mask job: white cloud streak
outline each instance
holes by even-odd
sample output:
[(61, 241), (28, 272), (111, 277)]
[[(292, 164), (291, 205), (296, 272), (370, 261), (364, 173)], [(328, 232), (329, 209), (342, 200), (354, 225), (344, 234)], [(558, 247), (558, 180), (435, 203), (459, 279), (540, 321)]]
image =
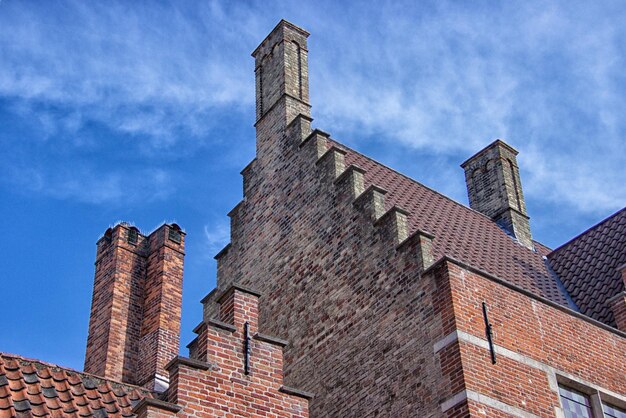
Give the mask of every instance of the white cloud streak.
[[(28, 6), (17, 1), (4, 4), (0, 10), (0, 50), (3, 64), (0, 68), (0, 96), (29, 102), (48, 103), (68, 109), (80, 109), (84, 120), (95, 120), (123, 133), (145, 135), (156, 142), (152, 145), (167, 146), (178, 129), (184, 128), (187, 134), (206, 134), (211, 110), (216, 107), (236, 108), (253, 102), (252, 64), (245, 66), (238, 65), (248, 54), (245, 43), (236, 44), (232, 33), (221, 30), (224, 17), (217, 5), (208, 4), (198, 10), (184, 10), (174, 5), (167, 6), (154, 4), (130, 7), (125, 2), (89, 3), (77, 1), (65, 3), (54, 8)], [(243, 16), (242, 26), (254, 16)]]
[(220, 218), (220, 219), (204, 225), (205, 245), (207, 249), (203, 253), (212, 257), (220, 251), (230, 240), (230, 228), (229, 224)]
[(561, 202), (587, 213), (618, 209), (626, 202), (624, 139), (626, 135), (626, 51), (626, 8), (621, 2), (510, 2), (506, 3), (390, 2), (368, 6), (329, 2), (268, 2), (261, 5), (213, 1), (195, 4), (149, 4), (67, 2), (51, 10), (12, 1), (0, 3), (0, 95), (27, 109), (43, 102), (66, 109), (62, 117), (39, 110), (38, 123), (52, 136), (61, 134), (81, 145), (75, 134), (89, 121), (99, 122), (115, 132), (146, 140), (149, 147), (171, 149), (192, 136), (208, 141), (206, 134), (219, 123), (219, 112), (235, 112), (254, 106), (251, 50), (282, 16), (312, 31), (310, 43), (311, 89), (314, 117), (341, 140), (342, 136), (405, 146), (414, 160), (421, 150), (462, 161), (495, 138), (503, 138), (519, 149), (526, 198)]
[(560, 202), (586, 212), (601, 212), (620, 208), (626, 203), (625, 154), (626, 123), (622, 116), (626, 111), (626, 78), (623, 71), (626, 65), (626, 36), (622, 23), (626, 16), (626, 7), (600, 7), (587, 3), (511, 3), (470, 7), (456, 3), (437, 2), (435, 7), (419, 9), (409, 3), (383, 8), (377, 16), (352, 16), (358, 23), (367, 20), (370, 30), (346, 25), (319, 34), (325, 44), (340, 38), (331, 58), (326, 50), (312, 79), (318, 114), (339, 136), (372, 138), (392, 144), (403, 144), (419, 156), (419, 150), (457, 156), (460, 162), (496, 138), (503, 138), (519, 149), (527, 198)]

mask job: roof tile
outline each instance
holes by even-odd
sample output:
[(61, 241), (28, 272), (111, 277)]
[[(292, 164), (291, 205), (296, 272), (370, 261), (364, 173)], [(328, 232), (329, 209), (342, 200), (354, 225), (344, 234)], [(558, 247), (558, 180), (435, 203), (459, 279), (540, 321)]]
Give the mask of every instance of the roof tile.
[(26, 359), (18, 356), (0, 353), (0, 416), (33, 417), (45, 416), (60, 417), (70, 416), (127, 417), (133, 416), (132, 411), (133, 404), (146, 397), (152, 397), (151, 393), (143, 388), (111, 381), (38, 361)]
[(347, 151), (345, 158), (346, 165), (357, 165), (365, 170), (364, 180), (366, 188), (374, 184), (387, 190), (385, 197), (386, 210), (396, 205), (404, 208), (411, 213), (408, 221), (410, 234), (419, 229), (432, 232), (435, 236), (433, 243), (433, 255), (436, 259), (446, 255), (458, 259), (562, 305), (567, 305), (567, 299), (547, 268), (543, 256), (550, 250), (539, 244), (537, 251), (533, 251), (519, 244), (506, 233), (491, 219), (379, 163), (340, 144), (334, 142), (330, 145), (335, 145)]
[(606, 304), (607, 300), (624, 290), (624, 285), (618, 268), (626, 262), (626, 207), (608, 218), (584, 232), (552, 252), (548, 256), (551, 266), (561, 279), (567, 290), (582, 313), (602, 322), (615, 326), (612, 312)]

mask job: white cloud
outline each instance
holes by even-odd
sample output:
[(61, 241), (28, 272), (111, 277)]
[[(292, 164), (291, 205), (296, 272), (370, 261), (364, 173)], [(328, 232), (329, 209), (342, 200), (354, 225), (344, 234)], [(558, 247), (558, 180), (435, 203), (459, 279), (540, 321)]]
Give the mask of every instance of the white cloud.
[[(20, 2), (5, 3), (0, 11), (0, 49), (3, 64), (0, 68), (0, 95), (15, 100), (51, 104), (67, 110), (80, 110), (84, 120), (96, 120), (114, 130), (132, 134), (143, 134), (161, 139), (167, 136), (174, 139), (177, 128), (192, 134), (205, 133), (210, 126), (206, 116), (216, 106), (240, 107), (252, 104), (254, 92), (251, 64), (246, 59), (249, 52), (240, 35), (238, 43), (228, 43), (233, 36), (222, 30), (219, 19), (226, 18), (212, 15), (217, 9), (210, 4), (197, 7), (201, 10), (184, 10), (175, 6), (139, 5), (129, 8), (127, 3), (108, 2), (104, 4), (71, 2), (52, 8), (29, 8)], [(204, 20), (200, 20), (196, 12), (205, 14)], [(253, 14), (244, 18), (253, 21)]]
[(621, 152), (626, 136), (626, 79), (624, 75), (626, 35), (622, 29), (626, 8), (602, 9), (587, 3), (553, 3), (547, 7), (539, 3), (509, 4), (485, 8), (439, 2), (435, 8), (422, 7), (421, 11), (407, 3), (401, 7), (382, 10), (379, 17), (355, 16), (369, 21), (369, 31), (349, 25), (314, 35), (324, 37), (325, 44), (341, 40), (334, 49), (326, 47), (319, 62), (312, 64), (312, 87), (319, 122), (341, 141), (341, 136), (386, 142), (405, 153), (397, 143), (414, 150), (408, 158), (419, 158), (420, 150), (458, 157), (459, 163), (496, 138), (503, 138), (519, 149), (527, 198), (562, 202), (586, 213), (619, 209), (626, 203), (626, 184), (623, 173), (626, 162), (626, 153)]
[(230, 227), (228, 223), (222, 219), (216, 219), (216, 220), (204, 225), (204, 228), (206, 251), (204, 252), (212, 257), (225, 247), (224, 246), (230, 242)]
[(157, 169), (147, 169), (133, 170), (129, 172), (118, 170), (103, 173), (99, 173), (85, 167), (57, 167), (50, 169), (21, 165), (4, 167), (0, 172), (3, 182), (9, 183), (14, 188), (23, 192), (29, 192), (51, 197), (57, 199), (69, 199), (84, 203), (95, 204), (131, 205), (137, 203), (143, 204), (162, 200), (168, 197), (174, 190), (171, 177), (166, 171)]
[[(600, 5), (583, 2), (477, 4), (396, 2), (368, 7), (332, 2), (312, 3), (268, 2), (261, 5), (213, 1), (195, 4), (146, 5), (111, 2), (100, 4), (75, 1), (53, 8), (29, 8), (23, 2), (2, 2), (0, 12), (0, 95), (34, 113), (42, 131), (82, 144), (76, 134), (89, 120), (99, 122), (114, 132), (149, 141), (153, 149), (172, 149), (191, 137), (206, 140), (206, 133), (221, 124), (220, 112), (235, 112), (253, 107), (254, 87), (250, 52), (278, 19), (285, 16), (311, 31), (310, 56), (313, 114), (319, 127), (341, 137), (372, 139), (394, 145), (411, 159), (419, 158), (420, 151), (462, 161), (495, 138), (503, 138), (519, 149), (527, 199), (562, 201), (584, 212), (612, 210), (624, 205), (626, 194), (622, 173), (626, 158), (622, 150), (626, 133), (626, 76), (626, 35), (622, 23), (626, 18), (626, 8), (618, 2)], [(34, 109), (39, 102), (63, 108), (62, 115)]]

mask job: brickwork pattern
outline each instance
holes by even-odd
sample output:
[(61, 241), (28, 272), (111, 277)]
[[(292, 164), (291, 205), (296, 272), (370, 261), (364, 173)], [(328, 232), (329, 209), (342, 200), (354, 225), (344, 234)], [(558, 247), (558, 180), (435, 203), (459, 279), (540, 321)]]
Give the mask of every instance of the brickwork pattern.
[[(522, 283), (524, 288), (564, 305), (565, 300), (538, 254), (516, 244), (489, 220), (465, 208), (461, 209), (431, 191), (416, 195), (424, 189), (332, 141), (327, 133), (312, 129), (308, 107), (295, 117), (298, 108), (286, 93), (257, 121), (257, 157), (243, 170), (244, 198), (231, 212), (231, 243), (218, 254), (218, 286), (221, 291), (236, 283), (254, 287), (266, 297), (259, 318), (260, 327), (291, 342), (285, 351), (285, 382), (317, 394), (311, 405), (311, 416), (465, 416), (493, 410), (495, 416), (507, 416), (504, 393), (498, 393), (479, 379), (478, 367), (487, 366), (465, 342), (447, 346), (434, 355), (434, 344), (455, 331), (464, 312), (456, 311), (458, 295), (450, 288), (453, 278), (432, 272), (448, 268), (437, 264), (425, 275), (421, 273), (434, 262), (433, 254), (447, 248), (503, 273), (513, 283)], [(611, 360), (624, 360), (611, 349), (597, 354), (614, 356), (598, 368), (591, 366), (593, 358), (580, 354), (586, 340), (573, 338), (579, 354), (568, 363), (558, 357), (559, 345), (555, 343), (541, 361), (616, 391), (616, 383), (608, 384), (607, 378), (598, 378), (599, 373), (616, 378), (624, 370), (611, 366)], [(542, 417), (559, 404), (555, 392), (544, 387), (548, 379), (539, 373), (504, 359), (496, 367), (520, 369), (520, 377), (538, 380), (538, 401), (530, 401), (531, 387), (502, 373), (494, 380), (509, 389), (520, 386), (522, 403), (508, 407), (517, 412), (530, 408)], [(511, 224), (527, 218), (514, 154), (495, 160), (495, 164), (511, 163), (500, 170), (505, 191), (497, 196), (512, 212)], [(517, 293), (521, 298), (510, 303), (529, 316), (515, 329), (516, 343), (528, 339), (544, 348), (550, 345), (533, 333), (551, 318), (552, 311), (540, 320), (526, 311), (542, 310), (544, 302), (533, 302), (527, 294)], [(554, 315), (570, 327), (568, 332), (549, 329), (561, 344), (567, 344), (573, 333), (588, 323), (570, 314)], [(450, 228), (466, 232), (472, 228), (455, 223), (470, 219), (479, 229), (498, 230), (482, 241), (472, 235), (455, 237)], [(468, 398), (443, 411), (442, 406), (468, 387), (491, 404)], [(438, 219), (441, 208), (460, 218), (443, 219), (434, 235), (414, 227)], [(219, 313), (215, 300), (219, 292), (205, 298), (205, 324)], [(512, 228), (520, 242), (531, 248), (530, 231)], [(603, 339), (610, 334), (593, 324), (588, 335)], [(422, 210), (411, 215), (398, 201), (406, 202)], [(271, 35), (262, 45), (271, 50), (271, 43), (284, 41)], [(515, 346), (510, 349), (528, 356), (531, 349)], [(383, 174), (391, 193), (375, 181)], [(416, 198), (425, 196), (434, 200), (415, 203)], [(504, 252), (510, 259), (490, 259)], [(193, 351), (202, 359), (203, 349), (199, 347)], [(461, 246), (469, 242), (475, 246), (469, 249)], [(201, 326), (198, 339), (205, 339)]]
[[(556, 409), (560, 407), (556, 384), (559, 375), (585, 382), (620, 395), (626, 399), (626, 339), (616, 331), (611, 331), (609, 327), (603, 328), (554, 306), (532, 298), (478, 273), (444, 260), (441, 267), (432, 274), (450, 282), (456, 330), (470, 336), (447, 346), (448, 350), (458, 349), (462, 366), (463, 389), (473, 391), (514, 408), (541, 417), (554, 417)], [(492, 324), (498, 363), (491, 365), (490, 354), (486, 345), (485, 326), (481, 308), (483, 301), (489, 306), (489, 320)]]
[[(176, 360), (169, 365), (171, 385), (166, 395), (168, 402), (182, 408), (177, 416), (236, 417), (308, 418), (308, 398), (312, 395), (283, 386), (283, 346), (285, 342), (258, 334), (258, 294), (233, 286), (220, 297), (220, 316), (211, 322), (200, 324), (198, 340), (199, 361)], [(249, 325), (249, 373), (245, 374), (244, 331), (245, 324)]]
[[(422, 245), (430, 236), (417, 234), (396, 248), (406, 235), (402, 208), (384, 209), (384, 190), (373, 188), (363, 191), (359, 170), (341, 170), (341, 151), (329, 149), (327, 138), (322, 132), (314, 132), (304, 144), (297, 140), (307, 135), (296, 130), (287, 138), (278, 138), (282, 153), (281, 159), (273, 160), (275, 172), (289, 178), (266, 177), (262, 155), (243, 171), (247, 198), (230, 213), (232, 230), (231, 246), (220, 255), (218, 262), (218, 281), (221, 289), (236, 281), (258, 288), (266, 298), (261, 316), (261, 327), (290, 341), (286, 354), (287, 383), (307, 390), (315, 389), (317, 397), (311, 402), (312, 414), (319, 416), (427, 416), (437, 409), (440, 400), (450, 395), (448, 386), (439, 378), (440, 366), (432, 354), (432, 347), (428, 343), (444, 336), (440, 310), (445, 304), (435, 302), (444, 295), (433, 282), (419, 280), (419, 271), (423, 268)], [(215, 315), (215, 310), (207, 307), (206, 319)], [(307, 126), (297, 119), (290, 128)], [(409, 363), (395, 359), (412, 358)]]
[(519, 242), (529, 248), (533, 248), (531, 232), (516, 159), (517, 151), (500, 140), (496, 141), (472, 157), (462, 164), (465, 174), (470, 207), (490, 217), (517, 238)]
[(179, 346), (184, 248), (184, 234), (177, 225), (164, 225), (148, 236), (142, 235), (137, 229), (126, 224), (119, 224), (106, 232), (98, 242), (95, 278), (85, 364), (85, 372), (133, 384), (145, 385), (153, 390), (155, 375), (167, 376), (164, 366), (173, 356), (178, 354)]

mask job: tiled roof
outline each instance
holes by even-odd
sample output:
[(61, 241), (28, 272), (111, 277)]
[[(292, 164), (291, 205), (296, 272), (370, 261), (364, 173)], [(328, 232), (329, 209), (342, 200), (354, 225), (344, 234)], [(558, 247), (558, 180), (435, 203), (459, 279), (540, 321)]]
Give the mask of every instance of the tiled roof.
[(625, 289), (618, 268), (626, 263), (626, 207), (605, 220), (550, 253), (548, 257), (554, 271), (558, 274), (566, 288), (582, 313), (595, 319), (613, 326), (615, 325), (612, 313), (605, 302)]
[(506, 280), (538, 295), (560, 304), (567, 306), (567, 300), (548, 270), (542, 256), (548, 251), (542, 246), (535, 252), (517, 243), (489, 218), (369, 158), (338, 143), (333, 143), (348, 152), (345, 157), (346, 165), (353, 164), (365, 169), (365, 187), (374, 184), (387, 190), (385, 197), (386, 209), (396, 205), (409, 211), (409, 234), (419, 229), (435, 234), (433, 253), (435, 259), (447, 255)]
[(149, 391), (142, 388), (106, 380), (90, 375), (34, 360), (27, 359), (13, 355), (0, 353), (0, 418), (11, 417), (38, 417), (42, 416), (57, 417), (132, 417), (132, 408), (141, 398), (152, 397)]

